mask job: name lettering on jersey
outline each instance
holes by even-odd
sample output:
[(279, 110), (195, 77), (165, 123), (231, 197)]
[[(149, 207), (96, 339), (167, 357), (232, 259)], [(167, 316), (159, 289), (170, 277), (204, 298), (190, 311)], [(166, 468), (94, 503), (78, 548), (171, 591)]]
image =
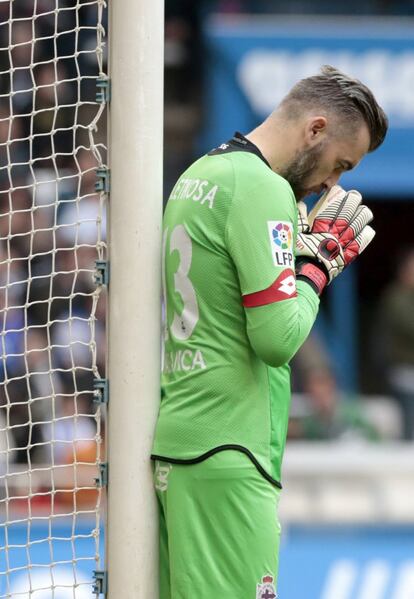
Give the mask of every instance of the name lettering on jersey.
[(293, 224), (286, 221), (268, 221), (267, 223), (273, 264), (278, 267), (293, 267), (294, 260), (293, 249)]
[(214, 200), (218, 189), (218, 185), (212, 185), (212, 183), (207, 180), (195, 179), (180, 178), (174, 187), (170, 196), (169, 200), (191, 199), (195, 202), (197, 202), (201, 205), (207, 204), (211, 210), (214, 206)]
[(176, 352), (166, 352), (165, 356), (163, 373), (187, 372), (199, 369), (206, 369), (206, 366), (202, 351), (198, 349), (196, 350), (191, 350), (188, 349), (184, 350), (179, 350)]

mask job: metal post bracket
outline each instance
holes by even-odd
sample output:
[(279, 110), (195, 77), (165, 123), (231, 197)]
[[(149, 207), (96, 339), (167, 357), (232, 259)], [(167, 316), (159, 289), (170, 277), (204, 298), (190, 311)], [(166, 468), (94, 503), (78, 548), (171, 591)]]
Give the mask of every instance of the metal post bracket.
[(96, 169), (97, 180), (95, 183), (95, 191), (109, 193), (110, 189), (110, 169), (104, 166), (103, 166)]
[(95, 570), (93, 573), (94, 582), (93, 589), (93, 593), (97, 595), (102, 594), (106, 595), (107, 591), (107, 571)]
[(94, 281), (97, 286), (105, 285), (109, 285), (109, 262), (105, 260), (95, 260), (95, 266)]
[(99, 467), (99, 476), (93, 480), (95, 480), (96, 487), (99, 488), (106, 487), (108, 484), (108, 463), (100, 463), (98, 467)]
[(93, 398), (94, 403), (103, 404), (108, 404), (109, 400), (109, 383), (108, 379), (95, 378), (93, 382), (94, 394), (94, 400)]
[(96, 94), (96, 103), (106, 103), (110, 101), (111, 91), (110, 79), (105, 76), (101, 76), (96, 79), (96, 85), (97, 89)]

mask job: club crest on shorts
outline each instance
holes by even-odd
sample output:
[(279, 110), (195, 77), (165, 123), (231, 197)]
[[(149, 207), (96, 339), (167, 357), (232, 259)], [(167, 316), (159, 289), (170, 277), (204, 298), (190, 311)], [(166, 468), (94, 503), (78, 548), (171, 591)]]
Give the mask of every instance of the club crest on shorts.
[(257, 584), (256, 599), (277, 599), (277, 596), (274, 583), (274, 578), (271, 574), (267, 574), (262, 577), (261, 583)]
[(167, 490), (168, 486), (168, 476), (172, 468), (172, 465), (168, 463), (161, 463), (157, 461), (155, 469), (155, 486), (156, 490), (163, 492)]

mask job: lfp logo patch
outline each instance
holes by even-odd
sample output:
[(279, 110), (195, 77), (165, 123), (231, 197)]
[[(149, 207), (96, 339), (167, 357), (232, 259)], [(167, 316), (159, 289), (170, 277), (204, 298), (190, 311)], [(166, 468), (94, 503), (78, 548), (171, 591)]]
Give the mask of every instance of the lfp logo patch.
[(293, 267), (293, 224), (285, 221), (267, 221), (272, 255), (274, 265), (280, 267)]

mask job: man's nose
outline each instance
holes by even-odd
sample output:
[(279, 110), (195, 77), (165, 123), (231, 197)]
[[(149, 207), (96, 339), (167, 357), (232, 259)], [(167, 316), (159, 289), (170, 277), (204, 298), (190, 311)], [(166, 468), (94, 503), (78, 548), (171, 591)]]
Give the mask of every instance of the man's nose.
[(323, 184), (328, 190), (332, 188), (335, 184), (336, 185), (339, 180), (340, 176), (340, 174), (331, 174), (323, 183)]

